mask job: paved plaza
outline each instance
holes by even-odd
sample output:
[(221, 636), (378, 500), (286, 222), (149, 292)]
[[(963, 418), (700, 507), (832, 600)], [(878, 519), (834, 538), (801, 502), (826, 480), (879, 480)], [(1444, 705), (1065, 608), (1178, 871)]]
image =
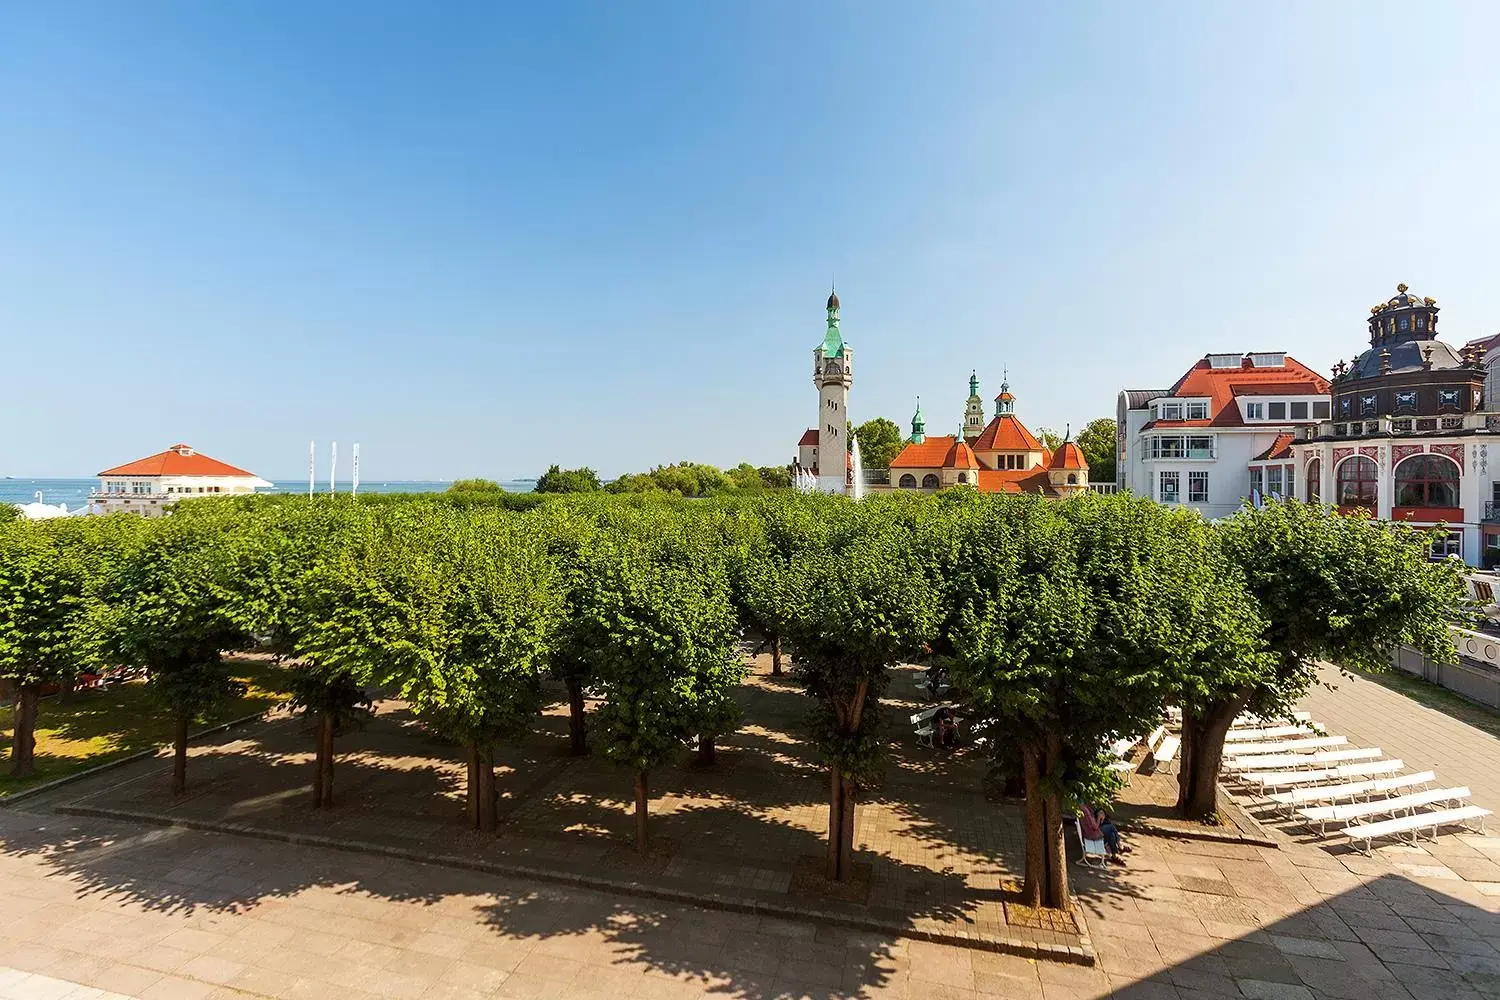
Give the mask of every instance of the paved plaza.
[[(1072, 865), (1097, 965), (1071, 965), (799, 920), (725, 911), (308, 845), (59, 813), (51, 796), (0, 810), (0, 998), (86, 997), (349, 998), (571, 997), (798, 998), (1172, 997), (1311, 998), (1500, 998), (1500, 883), (1454, 859), (1500, 860), (1500, 838), (1450, 833), (1430, 849), (1388, 845), (1369, 857), (1272, 827), (1278, 848), (1134, 835), (1129, 866), (1091, 873)], [(1381, 688), (1365, 725), (1380, 733), (1419, 731), (1429, 711)], [(1494, 738), (1466, 726), (1449, 752), (1479, 759), (1496, 751)], [(1016, 807), (972, 796), (962, 808), (1011, 817)], [(1355, 739), (1360, 718), (1339, 719), (1317, 702), (1318, 717)], [(928, 851), (964, 826), (921, 827)], [(874, 822), (861, 836), (863, 861), (883, 849)], [(1010, 874), (1004, 854), (991, 867), (1002, 880)], [(1435, 760), (1443, 778), (1469, 780)], [(1494, 806), (1477, 784), (1476, 801)]]

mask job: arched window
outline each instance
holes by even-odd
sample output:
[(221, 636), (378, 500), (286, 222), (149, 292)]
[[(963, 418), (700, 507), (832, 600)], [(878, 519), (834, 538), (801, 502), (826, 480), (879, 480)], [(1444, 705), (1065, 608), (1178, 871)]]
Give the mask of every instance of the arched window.
[(1308, 464), (1306, 472), (1307, 480), (1306, 492), (1308, 503), (1320, 503), (1321, 477), (1321, 459), (1314, 458)]
[(968, 484), (968, 479), (966, 472), (959, 472), (957, 478), (957, 482), (961, 484)]
[(902, 474), (897, 484), (901, 488), (912, 489), (916, 488), (917, 484), (916, 478), (911, 474)]
[(923, 476), (922, 487), (928, 489), (935, 489), (939, 487), (939, 480), (937, 475), (929, 473)]
[(1414, 456), (1403, 461), (1396, 467), (1394, 476), (1395, 492), (1394, 505), (1400, 507), (1441, 507), (1452, 508), (1458, 506), (1459, 474), (1456, 465), (1444, 457), (1428, 454)]
[(1073, 473), (1070, 473), (1067, 478), (1068, 485), (1077, 485), (1077, 475)]
[(1372, 459), (1362, 456), (1354, 456), (1345, 460), (1338, 466), (1336, 492), (1338, 505), (1364, 507), (1373, 510), (1377, 508), (1378, 468)]

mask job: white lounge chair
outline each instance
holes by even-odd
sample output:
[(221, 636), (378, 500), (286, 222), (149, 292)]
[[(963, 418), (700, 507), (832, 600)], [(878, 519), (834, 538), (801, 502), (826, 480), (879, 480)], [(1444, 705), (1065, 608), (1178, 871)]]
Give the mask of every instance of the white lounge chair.
[(1262, 728), (1231, 729), (1225, 736), (1226, 744), (1245, 741), (1274, 739), (1304, 735), (1308, 736), (1323, 735), (1311, 727), (1303, 725), (1288, 725)]
[(1317, 822), (1320, 836), (1326, 834), (1326, 827), (1329, 822), (1351, 824), (1355, 821), (1380, 816), (1395, 816), (1414, 813), (1418, 808), (1440, 804), (1460, 806), (1472, 795), (1467, 786), (1449, 788), (1430, 789), (1392, 798), (1366, 800), (1362, 802), (1311, 807), (1298, 810), (1298, 814), (1310, 824)]
[(1383, 753), (1379, 748), (1350, 748), (1309, 753), (1256, 755), (1228, 758), (1221, 765), (1228, 770), (1269, 770), (1314, 767), (1377, 758)]
[(1377, 822), (1350, 825), (1343, 831), (1352, 844), (1363, 840), (1366, 854), (1371, 853), (1373, 840), (1388, 836), (1410, 833), (1415, 844), (1421, 831), (1431, 830), (1434, 840), (1440, 827), (1454, 825), (1467, 825), (1474, 820), (1479, 820), (1480, 833), (1484, 831), (1484, 818), (1492, 814), (1490, 810), (1471, 805), (1398, 817)]
[(1251, 771), (1239, 775), (1239, 781), (1259, 786), (1262, 795), (1270, 788), (1289, 788), (1341, 781), (1357, 777), (1367, 777), (1380, 774), (1394, 774), (1404, 769), (1404, 763), (1400, 758), (1341, 765), (1336, 767), (1293, 770)]
[(1226, 743), (1224, 747), (1224, 755), (1234, 756), (1276, 753), (1298, 753), (1347, 745), (1349, 739), (1341, 734), (1333, 736), (1310, 736), (1302, 738), (1275, 739), (1258, 742), (1253, 741), (1242, 743)]
[(1268, 797), (1278, 804), (1287, 806), (1289, 818), (1301, 806), (1322, 803), (1336, 803), (1341, 800), (1356, 801), (1362, 796), (1385, 795), (1393, 791), (1428, 785), (1435, 780), (1435, 773), (1430, 770), (1387, 778), (1371, 779), (1328, 785), (1294, 788), (1290, 791), (1272, 794)]

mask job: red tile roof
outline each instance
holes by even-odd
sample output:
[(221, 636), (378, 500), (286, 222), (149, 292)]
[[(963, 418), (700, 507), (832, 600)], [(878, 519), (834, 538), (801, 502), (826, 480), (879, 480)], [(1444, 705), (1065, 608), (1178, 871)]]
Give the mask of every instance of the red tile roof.
[(1283, 433), (1278, 435), (1272, 444), (1253, 459), (1255, 461), (1273, 460), (1293, 457), (1291, 445), (1295, 439), (1291, 433)]
[(1012, 414), (1000, 414), (993, 418), (974, 442), (972, 447), (978, 451), (1040, 451), (1044, 448), (1031, 432)]
[(1286, 356), (1284, 366), (1279, 368), (1256, 368), (1245, 365), (1235, 368), (1211, 368), (1207, 356), (1201, 359), (1181, 377), (1167, 394), (1173, 397), (1206, 397), (1210, 399), (1211, 415), (1207, 421), (1186, 421), (1158, 422), (1157, 426), (1244, 426), (1241, 414), (1233, 400), (1236, 395), (1283, 394), (1326, 394), (1330, 390), (1328, 381), (1290, 356)]
[(819, 442), (819, 437), (817, 429), (807, 429), (798, 442), (798, 446), (816, 446)]
[(982, 469), (981, 464), (968, 444), (954, 435), (926, 436), (922, 443), (908, 443), (891, 462), (891, 468), (921, 468), (934, 469), (943, 468)]
[(978, 476), (977, 488), (982, 492), (1011, 493), (1035, 493), (1039, 491), (1048, 496), (1056, 495), (1056, 491), (1052, 488), (1045, 470), (1038, 468), (1028, 470), (1000, 470), (980, 469)]
[(163, 452), (98, 473), (99, 476), (234, 476), (254, 478), (254, 474), (201, 454), (194, 452), (188, 445), (178, 444)]
[(1070, 441), (1065, 441), (1053, 455), (1048, 467), (1052, 469), (1085, 471), (1089, 467), (1078, 445)]

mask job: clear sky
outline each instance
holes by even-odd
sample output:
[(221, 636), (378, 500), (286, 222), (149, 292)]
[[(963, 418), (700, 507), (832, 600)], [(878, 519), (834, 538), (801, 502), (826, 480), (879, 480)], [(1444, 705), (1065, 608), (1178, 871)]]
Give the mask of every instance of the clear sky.
[(785, 465), (817, 410), (809, 352), (821, 339), (830, 276), (836, 278), (857, 372), (850, 413), (907, 420), (919, 392), (933, 434), (958, 427), (972, 367), (988, 400), (1008, 365), (1020, 416), (1035, 428), (1112, 415), (1120, 387), (1164, 387), (1206, 351), (1285, 350), (1322, 371), (1361, 348), (1368, 309), (1403, 281), (1442, 304), (1442, 335), (1455, 343), (1500, 330), (1500, 58), (1500, 4), (1269, 3), (731, 2), (362, 3), (110, 2), (0, 4), (0, 475), (79, 477), (182, 441), (271, 478), (303, 476), (308, 439), (360, 442), (365, 479), (535, 476), (553, 461), (614, 474), (679, 460)]

